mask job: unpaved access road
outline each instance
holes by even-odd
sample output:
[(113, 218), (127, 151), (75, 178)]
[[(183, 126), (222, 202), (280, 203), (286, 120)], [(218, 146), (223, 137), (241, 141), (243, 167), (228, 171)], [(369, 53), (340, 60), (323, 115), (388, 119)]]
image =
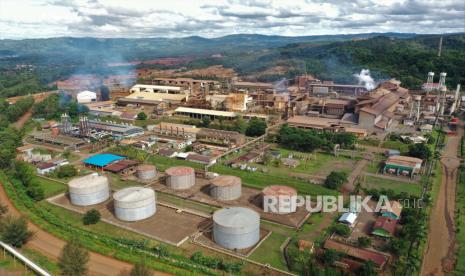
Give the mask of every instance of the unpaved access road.
[[(66, 242), (52, 235), (33, 224), (29, 222), (28, 224), (29, 228), (34, 234), (30, 241), (25, 246), (39, 252), (54, 261), (57, 261), (63, 247), (65, 246)], [(92, 252), (90, 252), (90, 257), (88, 265), (89, 272), (88, 275), (95, 276), (107, 276), (129, 275), (130, 270), (132, 269), (132, 265), (128, 263), (109, 257)], [(20, 215), (20, 213), (11, 202), (7, 196), (3, 187), (0, 183), (0, 202), (4, 205), (8, 206), (8, 213), (12, 215)], [(154, 275), (170, 275), (168, 274), (159, 272), (155, 272)]]
[(444, 275), (453, 270), (455, 259), (455, 249), (456, 243), (455, 236), (456, 232), (455, 225), (455, 210), (456, 184), (458, 169), (460, 161), (457, 157), (457, 151), (460, 144), (460, 140), (463, 133), (463, 124), (458, 130), (458, 136), (449, 137), (441, 158), (442, 171), (443, 173), (441, 183), (438, 194), (437, 200), (431, 212), (429, 224), (429, 232), (426, 251), (424, 256), (420, 275), (427, 276), (439, 276)]

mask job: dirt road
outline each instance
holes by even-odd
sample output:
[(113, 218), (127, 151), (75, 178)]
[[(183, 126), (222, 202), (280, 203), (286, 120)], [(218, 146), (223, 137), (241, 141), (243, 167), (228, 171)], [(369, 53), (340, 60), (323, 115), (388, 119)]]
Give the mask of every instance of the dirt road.
[[(37, 251), (55, 261), (57, 261), (61, 251), (65, 244), (65, 241), (61, 240), (38, 227), (34, 224), (28, 223), (30, 230), (34, 232), (34, 236), (25, 246)], [(129, 271), (133, 268), (131, 264), (92, 252), (91, 252), (88, 266), (89, 270), (89, 275), (95, 276), (108, 275), (129, 275)], [(9, 214), (16, 215), (20, 215), (20, 213), (13, 205), (8, 198), (2, 185), (0, 185), (0, 202), (3, 204), (8, 206)], [(153, 275), (170, 275), (163, 273), (157, 272)]]
[(455, 262), (455, 248), (456, 244), (455, 235), (455, 208), (456, 182), (458, 169), (460, 162), (457, 156), (457, 151), (460, 144), (460, 138), (463, 134), (463, 125), (458, 131), (459, 136), (449, 137), (443, 153), (441, 159), (442, 170), (443, 174), (437, 200), (432, 210), (429, 225), (429, 232), (426, 252), (424, 256), (420, 275), (429, 276), (435, 276), (444, 275), (452, 270)]

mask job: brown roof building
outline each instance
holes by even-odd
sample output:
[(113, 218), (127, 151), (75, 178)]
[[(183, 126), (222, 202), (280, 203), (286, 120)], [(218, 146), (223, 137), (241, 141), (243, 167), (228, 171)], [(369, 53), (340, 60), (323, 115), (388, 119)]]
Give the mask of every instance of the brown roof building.
[(324, 245), (324, 249), (332, 249), (345, 254), (351, 258), (360, 262), (372, 261), (375, 265), (378, 270), (382, 270), (388, 262), (390, 258), (390, 256), (383, 253), (361, 248), (356, 247), (329, 239), (327, 239)]

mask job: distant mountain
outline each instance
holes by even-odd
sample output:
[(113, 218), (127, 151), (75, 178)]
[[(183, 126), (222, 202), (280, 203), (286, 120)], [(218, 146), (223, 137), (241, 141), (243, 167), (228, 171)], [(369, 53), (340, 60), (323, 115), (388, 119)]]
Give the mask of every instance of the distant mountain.
[[(115, 61), (164, 57), (191, 55), (206, 55), (219, 52), (236, 52), (284, 46), (291, 43), (297, 43), (321, 41), (336, 41), (374, 37), (381, 35), (378, 33), (371, 33), (367, 34), (335, 35), (305, 36), (288, 37), (284, 36), (272, 36), (249, 34), (230, 35), (211, 39), (195, 36), (180, 38), (164, 38), (160, 37), (132, 39), (120, 38), (110, 38), (106, 39), (85, 37), (81, 38), (65, 37), (41, 39), (9, 40), (0, 40), (0, 49), (12, 51), (16, 54), (22, 56), (35, 56), (42, 55), (54, 57), (65, 55), (69, 57), (76, 56), (80, 58), (92, 56), (103, 56), (105, 60), (109, 59)], [(391, 33), (385, 33), (384, 36), (399, 38), (414, 38), (417, 34)]]

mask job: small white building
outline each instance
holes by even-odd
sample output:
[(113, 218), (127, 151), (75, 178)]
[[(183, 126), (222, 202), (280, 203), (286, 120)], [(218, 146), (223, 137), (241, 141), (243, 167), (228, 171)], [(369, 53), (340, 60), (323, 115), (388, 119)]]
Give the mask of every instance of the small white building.
[(428, 133), (432, 132), (433, 128), (434, 127), (430, 124), (424, 124), (420, 126), (420, 131), (424, 133)]
[(45, 162), (37, 165), (37, 173), (41, 175), (44, 175), (50, 173), (55, 170), (58, 166), (52, 163), (46, 162)]
[(345, 213), (340, 217), (338, 221), (341, 223), (347, 224), (348, 226), (352, 227), (354, 226), (358, 216), (358, 214), (353, 212), (349, 212)]
[(85, 90), (87, 91), (82, 91), (77, 94), (77, 102), (80, 103), (86, 103), (95, 102), (97, 99), (97, 95), (95, 92), (89, 91)]

